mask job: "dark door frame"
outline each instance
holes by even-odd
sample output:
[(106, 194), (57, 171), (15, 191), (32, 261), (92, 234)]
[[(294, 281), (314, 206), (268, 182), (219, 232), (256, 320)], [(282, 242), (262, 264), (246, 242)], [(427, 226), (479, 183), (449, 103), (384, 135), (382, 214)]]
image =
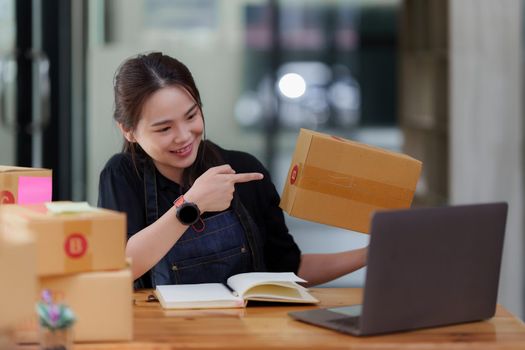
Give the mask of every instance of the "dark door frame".
[[(17, 99), (16, 164), (20, 166), (40, 166), (53, 169), (53, 200), (84, 200), (86, 196), (85, 181), (86, 154), (85, 149), (85, 79), (86, 75), (85, 62), (87, 42), (85, 26), (87, 22), (83, 20), (87, 15), (87, 2), (83, 0), (58, 0), (54, 1), (16, 0), (16, 13)], [(35, 103), (41, 103), (39, 87), (35, 82), (35, 74), (38, 75), (39, 66), (37, 62), (49, 64), (49, 99), (42, 102), (46, 106), (35, 106), (45, 109), (48, 116), (37, 122), (34, 119)], [(76, 78), (80, 83), (73, 83), (73, 68)], [(35, 142), (37, 134), (41, 135), (39, 141)], [(80, 51), (73, 54), (73, 49)]]

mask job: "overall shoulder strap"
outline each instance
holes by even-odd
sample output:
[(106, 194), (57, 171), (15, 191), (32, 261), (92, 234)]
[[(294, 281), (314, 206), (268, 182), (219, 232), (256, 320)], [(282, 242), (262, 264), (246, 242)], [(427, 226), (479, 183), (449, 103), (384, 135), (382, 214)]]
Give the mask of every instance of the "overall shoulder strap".
[(155, 172), (155, 168), (151, 160), (144, 161), (144, 175), (143, 179), (144, 183), (145, 198), (146, 218), (146, 222), (148, 226), (157, 220), (159, 216), (158, 211), (157, 190), (157, 186)]
[(232, 208), (238, 217), (243, 228), (251, 251), (254, 271), (266, 271), (263, 253), (263, 246), (261, 240), (259, 229), (246, 208), (242, 203), (238, 194), (234, 193), (232, 204)]
[[(157, 190), (157, 186), (155, 172), (155, 168), (151, 160), (149, 159), (143, 162), (145, 163), (143, 167), (144, 171), (143, 181), (144, 185), (146, 225), (149, 226), (157, 220), (159, 216), (158, 211)], [(155, 285), (154, 274), (151, 271), (147, 272), (134, 282), (134, 289), (147, 288), (153, 288)]]

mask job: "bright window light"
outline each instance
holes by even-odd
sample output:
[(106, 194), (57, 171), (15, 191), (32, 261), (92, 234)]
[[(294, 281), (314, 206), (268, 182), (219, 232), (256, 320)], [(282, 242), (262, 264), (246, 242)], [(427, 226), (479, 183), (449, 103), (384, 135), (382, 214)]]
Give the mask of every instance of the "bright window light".
[(306, 83), (304, 79), (301, 75), (294, 73), (287, 73), (281, 77), (278, 83), (279, 91), (285, 96), (292, 99), (300, 97), (305, 94), (306, 87)]

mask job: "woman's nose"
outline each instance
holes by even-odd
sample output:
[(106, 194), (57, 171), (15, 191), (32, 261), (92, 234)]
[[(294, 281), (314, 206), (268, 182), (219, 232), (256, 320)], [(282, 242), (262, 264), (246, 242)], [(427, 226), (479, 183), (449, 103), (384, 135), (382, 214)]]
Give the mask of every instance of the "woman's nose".
[(189, 128), (183, 126), (179, 126), (174, 129), (174, 133), (173, 142), (178, 144), (185, 143), (186, 141), (190, 139), (191, 135)]

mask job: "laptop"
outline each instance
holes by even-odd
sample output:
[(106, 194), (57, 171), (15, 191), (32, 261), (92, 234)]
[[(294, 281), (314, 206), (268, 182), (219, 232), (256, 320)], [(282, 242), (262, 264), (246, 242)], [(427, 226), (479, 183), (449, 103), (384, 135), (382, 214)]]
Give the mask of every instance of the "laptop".
[(309, 310), (288, 313), (293, 319), (357, 336), (379, 334), (490, 319), (495, 313), (508, 203), (489, 203), (435, 208), (424, 208), (378, 212), (372, 217), (367, 268), (362, 305)]

